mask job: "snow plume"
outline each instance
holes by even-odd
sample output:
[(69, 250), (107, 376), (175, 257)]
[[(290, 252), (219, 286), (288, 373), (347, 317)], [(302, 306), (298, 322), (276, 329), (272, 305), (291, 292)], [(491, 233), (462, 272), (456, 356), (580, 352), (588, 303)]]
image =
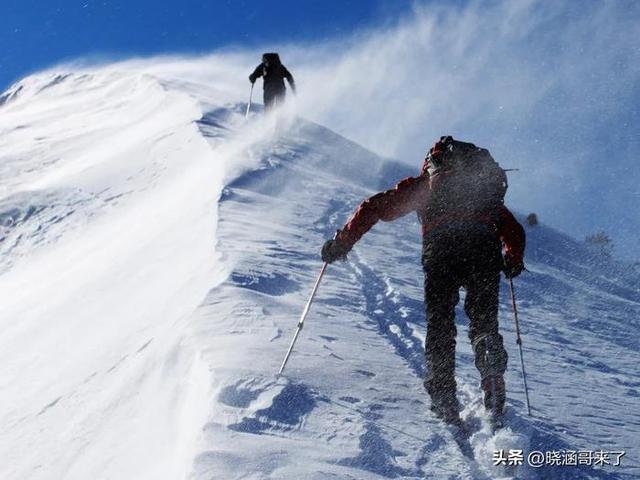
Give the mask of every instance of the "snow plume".
[(640, 151), (638, 116), (628, 108), (640, 101), (640, 5), (636, 2), (501, 2), (470, 2), (465, 6), (417, 4), (411, 17), (395, 24), (317, 47), (310, 45), (285, 51), (282, 57), (296, 70), (300, 86), (299, 109), (309, 117), (332, 128), (379, 153), (406, 161), (417, 168), (427, 149), (441, 134), (450, 134), (489, 148), (504, 167), (521, 169), (514, 174), (508, 201), (517, 208), (540, 212), (542, 219), (580, 236), (600, 227), (615, 233), (622, 246), (636, 252), (640, 222), (634, 215), (637, 193), (638, 173), (634, 165)]
[(551, 140), (556, 142), (565, 132), (583, 129), (584, 125), (562, 125), (562, 121), (579, 116), (579, 122), (591, 122), (603, 115), (615, 113), (627, 106), (640, 73), (637, 34), (637, 10), (632, 2), (594, 3), (588, 8), (545, 2), (526, 1), (522, 2), (470, 2), (467, 7), (416, 5), (412, 16), (393, 26), (355, 35), (339, 48), (337, 42), (317, 48), (305, 46), (294, 58), (301, 80), (304, 111), (378, 152), (416, 162), (433, 140), (443, 132), (474, 137), (480, 144), (500, 146), (514, 136), (521, 140), (546, 123), (551, 122), (550, 132), (562, 128)]
[[(469, 2), (462, 5), (417, 2), (410, 16), (344, 37), (316, 42), (267, 45), (250, 51), (235, 49), (205, 57), (153, 59), (130, 64), (162, 77), (172, 76), (193, 82), (193, 94), (201, 98), (212, 92), (223, 92), (230, 101), (246, 101), (250, 91), (246, 77), (259, 61), (262, 51), (276, 50), (293, 73), (299, 86), (294, 108), (303, 116), (322, 124), (384, 156), (396, 158), (418, 169), (426, 150), (443, 133), (487, 147), (505, 168), (514, 168), (508, 202), (517, 209), (538, 212), (542, 220), (580, 237), (599, 229), (614, 233), (619, 255), (636, 256), (640, 222), (636, 215), (638, 174), (634, 164), (640, 152), (638, 115), (629, 107), (640, 100), (640, 5), (636, 2), (552, 2), (526, 1)], [(260, 81), (252, 98), (261, 103)]]

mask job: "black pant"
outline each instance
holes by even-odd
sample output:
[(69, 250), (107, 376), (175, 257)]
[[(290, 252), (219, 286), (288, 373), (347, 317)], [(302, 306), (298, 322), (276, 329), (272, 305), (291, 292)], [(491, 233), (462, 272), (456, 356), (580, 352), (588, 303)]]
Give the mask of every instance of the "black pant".
[(263, 95), (264, 107), (266, 111), (268, 111), (280, 104), (283, 103), (286, 95), (286, 91), (283, 85), (283, 88), (269, 88), (265, 87)]
[[(459, 226), (455, 228), (441, 228), (425, 237), (422, 258), (425, 280), (425, 300), (427, 312), (426, 360), (427, 372), (425, 386), (433, 401), (446, 402), (456, 402), (455, 362), (456, 329), (455, 322), (455, 307), (459, 301), (459, 290), (462, 286), (466, 291), (464, 309), (470, 321), (469, 337), (474, 347), (476, 365), (483, 378), (491, 374), (503, 374), (506, 369), (507, 357), (498, 328), (499, 283), (502, 260), (500, 243), (495, 233), (485, 226)], [(492, 372), (486, 364), (485, 343), (492, 345), (497, 361), (492, 366)]]

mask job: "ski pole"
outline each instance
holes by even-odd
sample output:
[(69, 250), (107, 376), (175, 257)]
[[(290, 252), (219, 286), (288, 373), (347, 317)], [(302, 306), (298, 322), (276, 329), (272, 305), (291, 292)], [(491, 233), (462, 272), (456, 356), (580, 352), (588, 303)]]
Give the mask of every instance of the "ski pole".
[(293, 348), (299, 334), (304, 325), (304, 321), (309, 311), (319, 285), (328, 265), (329, 264), (325, 262), (316, 281), (311, 294), (303, 311), (293, 338), (290, 344), (279, 371), (277, 376), (281, 375), (291, 354)]
[(516, 303), (514, 288), (512, 278), (509, 278), (509, 283), (512, 303), (512, 307), (513, 311), (516, 330), (516, 334), (517, 338), (516, 342), (519, 347), (519, 352), (520, 356), (523, 379), (528, 415), (531, 416), (531, 411), (528, 392), (524, 362), (523, 357), (523, 351), (519, 325), (518, 314)]
[(249, 99), (245, 116), (245, 118), (247, 118), (250, 111), (252, 100), (252, 94), (254, 86), (254, 83), (252, 83), (251, 86)]

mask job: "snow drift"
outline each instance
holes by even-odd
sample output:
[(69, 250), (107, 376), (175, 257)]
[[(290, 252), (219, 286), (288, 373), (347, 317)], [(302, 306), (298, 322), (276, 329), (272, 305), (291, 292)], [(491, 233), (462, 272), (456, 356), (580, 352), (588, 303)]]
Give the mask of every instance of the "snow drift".
[[(244, 107), (224, 83), (200, 80), (175, 68), (139, 68), (126, 64), (39, 74), (23, 80), (0, 97), (0, 366), (0, 473), (5, 479), (350, 478), (631, 478), (639, 473), (637, 441), (640, 430), (639, 342), (640, 292), (638, 271), (600, 256), (580, 243), (543, 225), (528, 229), (528, 273), (517, 280), (534, 417), (525, 417), (515, 341), (506, 291), (501, 306), (501, 324), (511, 358), (507, 379), (509, 427), (492, 436), (483, 414), (470, 347), (464, 340), (458, 344), (458, 377), (465, 418), (475, 428), (467, 454), (431, 414), (422, 388), (424, 327), (419, 228), (412, 214), (392, 225), (378, 225), (357, 245), (348, 262), (331, 266), (283, 379), (274, 377), (319, 267), (318, 247), (340, 227), (361, 199), (413, 172), (402, 165), (386, 160), (321, 126), (297, 117), (292, 108), (275, 116), (243, 118)], [(534, 450), (626, 450), (622, 465), (504, 469), (491, 465), (495, 448)], [(458, 311), (459, 339), (464, 339), (466, 317)]]

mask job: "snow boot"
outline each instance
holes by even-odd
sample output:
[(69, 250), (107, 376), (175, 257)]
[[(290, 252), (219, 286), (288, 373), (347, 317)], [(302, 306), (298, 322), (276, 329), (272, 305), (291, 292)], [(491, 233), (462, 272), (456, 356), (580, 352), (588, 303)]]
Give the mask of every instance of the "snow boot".
[(457, 400), (437, 400), (432, 398), (430, 409), (435, 415), (447, 424), (455, 426), (462, 427), (463, 423), (460, 417), (460, 408)]
[(506, 389), (503, 375), (495, 375), (493, 376), (488, 376), (481, 381), (481, 386), (484, 396), (484, 404), (486, 409), (490, 414), (491, 422), (496, 429), (502, 427), (503, 421), (504, 406), (506, 399)]
[(503, 374), (506, 369), (507, 361), (507, 355), (504, 349), (501, 335), (493, 334), (495, 335), (483, 335), (476, 339), (473, 345), (476, 358), (475, 363), (481, 375), (481, 388), (483, 392), (485, 408), (494, 416), (502, 415), (506, 398), (506, 392)]

